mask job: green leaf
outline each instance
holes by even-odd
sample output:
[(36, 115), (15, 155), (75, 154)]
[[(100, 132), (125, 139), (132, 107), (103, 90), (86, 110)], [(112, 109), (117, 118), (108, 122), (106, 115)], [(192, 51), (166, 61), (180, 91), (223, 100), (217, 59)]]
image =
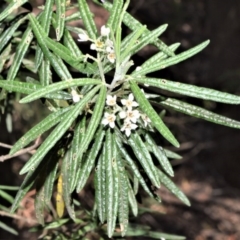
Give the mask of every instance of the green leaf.
[(222, 92), (212, 89), (202, 87), (198, 87), (193, 85), (186, 84), (178, 82), (171, 81), (163, 79), (151, 78), (136, 78), (135, 80), (140, 83), (147, 84), (151, 86), (157, 87), (165, 90), (177, 93), (184, 95), (207, 100), (231, 104), (240, 104), (240, 96), (233, 95), (228, 93)]
[(15, 212), (19, 205), (19, 204), (23, 198), (33, 185), (39, 173), (42, 169), (44, 165), (43, 161), (36, 169), (31, 169), (25, 177), (23, 182), (20, 187), (18, 192), (14, 199), (14, 201), (11, 208), (11, 213)]
[(149, 134), (144, 134), (146, 140), (151, 148), (153, 153), (158, 160), (161, 165), (166, 172), (167, 173), (171, 176), (173, 177), (174, 175), (174, 173), (171, 165), (165, 154), (164, 150), (157, 146), (157, 145), (154, 140), (153, 140)]
[(21, 41), (18, 46), (12, 63), (7, 75), (7, 80), (11, 80), (15, 79), (23, 59), (26, 53), (33, 38), (31, 27), (28, 27), (24, 33), (22, 38)]
[(7, 62), (11, 55), (12, 48), (12, 44), (10, 42), (7, 47), (3, 50), (0, 56), (0, 72), (2, 72), (5, 66), (6, 61)]
[[(123, 54), (121, 55), (125, 56), (129, 55), (128, 52), (138, 40), (139, 38), (143, 33), (146, 29), (146, 28), (145, 24), (144, 26), (140, 26), (142, 27), (136, 29), (125, 37), (121, 42), (121, 51)], [(122, 58), (123, 60), (123, 57)]]
[(155, 127), (162, 135), (165, 138), (172, 144), (176, 147), (179, 147), (179, 143), (178, 142), (167, 127), (156, 112), (152, 107), (148, 100), (146, 98), (144, 94), (137, 85), (134, 81), (130, 81), (130, 86), (133, 93), (140, 107), (144, 113), (148, 116), (151, 121), (151, 122)]
[(81, 15), (80, 12), (76, 11), (78, 12), (75, 12), (65, 17), (65, 22), (69, 22), (74, 21), (81, 19)]
[[(133, 31), (136, 29), (140, 29), (142, 26), (142, 24), (132, 16), (129, 13), (125, 12), (124, 14), (123, 21), (126, 25), (128, 27)], [(174, 53), (168, 47), (168, 46), (159, 39), (157, 39), (151, 44), (153, 44), (162, 51), (166, 54), (170, 56), (174, 56)], [(104, 4), (100, 4), (109, 11), (111, 11), (113, 5), (105, 1)], [(148, 35), (150, 32), (150, 31), (146, 29), (144, 33), (144, 35)], [(98, 4), (100, 3), (96, 0), (93, 1)]]
[(190, 206), (190, 203), (188, 199), (182, 191), (167, 177), (163, 172), (158, 169), (159, 177), (160, 175), (160, 180), (163, 184), (168, 189), (178, 198), (185, 204), (188, 206)]
[[(36, 83), (26, 82), (10, 81), (4, 80), (0, 80), (0, 87), (11, 92), (16, 92), (26, 94), (30, 94), (34, 92), (35, 90), (39, 90), (43, 88), (40, 84)], [(53, 99), (72, 99), (71, 93), (70, 95), (69, 93), (62, 91), (57, 91), (57, 92), (49, 94), (46, 95), (46, 98)]]
[(116, 138), (116, 142), (118, 146), (120, 152), (122, 156), (128, 164), (128, 165), (131, 169), (134, 174), (137, 178), (145, 191), (149, 194), (150, 197), (153, 197), (153, 195), (150, 189), (146, 183), (139, 170), (138, 167), (129, 155), (125, 148), (123, 146), (118, 137)]
[(131, 209), (134, 216), (136, 217), (138, 214), (138, 204), (133, 190), (128, 177), (126, 178), (128, 185), (128, 199), (130, 206)]
[(27, 2), (29, 1), (27, 0), (20, 0), (16, 1), (12, 1), (4, 10), (0, 15), (0, 22), (10, 15), (11, 15), (11, 14), (14, 10), (19, 8), (22, 5)]
[(54, 49), (50, 49), (55, 52), (55, 53), (66, 61), (70, 64), (77, 60), (71, 55), (71, 54), (70, 50), (62, 45), (54, 41), (47, 37), (44, 31), (38, 22), (33, 15), (29, 14), (29, 20), (30, 20), (33, 31), (42, 50), (45, 56), (50, 62), (52, 66), (61, 79), (68, 79), (66, 75), (64, 73), (59, 65), (59, 63), (54, 56), (49, 50), (48, 48), (49, 46), (53, 48)]
[(106, 176), (106, 167), (105, 163), (107, 162), (105, 160), (106, 156), (105, 147), (106, 143), (103, 148), (102, 154), (99, 157), (97, 166), (95, 169), (94, 179), (95, 193), (95, 199), (97, 207), (97, 210), (100, 221), (103, 224), (105, 222), (106, 218)]
[(118, 176), (116, 176), (115, 172), (116, 164), (116, 160), (113, 155), (113, 141), (114, 143), (112, 136), (111, 131), (112, 130), (108, 129), (106, 135), (105, 149), (106, 155), (105, 159), (106, 163), (106, 205), (107, 225), (107, 233), (109, 238), (112, 236), (115, 228), (116, 214), (116, 210), (117, 210), (116, 206), (116, 202), (117, 200), (115, 196), (116, 192), (118, 193)]
[(80, 192), (86, 183), (88, 178), (94, 166), (95, 161), (102, 145), (103, 139), (105, 135), (105, 131), (101, 128), (100, 128), (96, 135), (96, 138), (92, 147), (91, 148), (90, 152), (87, 157), (80, 171), (79, 178), (77, 178), (78, 183), (77, 188), (77, 192)]
[(82, 20), (90, 38), (94, 40), (96, 39), (97, 33), (97, 29), (91, 13), (88, 5), (86, 1), (87, 0), (78, 0), (78, 3), (80, 14), (82, 18)]
[[(24, 17), (18, 20), (15, 24), (8, 28), (1, 34), (0, 39), (0, 53), (2, 50), (10, 40), (11, 39), (13, 35), (21, 24), (27, 19), (27, 16)], [(0, 16), (1, 18), (1, 14)]]
[(152, 160), (151, 156), (141, 138), (137, 133), (131, 133), (130, 137), (128, 138), (128, 142), (132, 149), (135, 155), (139, 161), (141, 165), (145, 171), (147, 175), (151, 181), (153, 186), (157, 187), (158, 188), (160, 187), (160, 183), (156, 168)]
[(78, 170), (78, 165), (79, 161), (78, 160), (79, 156), (77, 154), (80, 147), (81, 149), (81, 144), (85, 134), (86, 124), (86, 116), (83, 116), (79, 123), (77, 123), (74, 129), (74, 136), (72, 142), (71, 148), (70, 150), (72, 155), (68, 162), (69, 169), (68, 172), (69, 180), (70, 192), (71, 194), (74, 190), (76, 186), (78, 181), (77, 176), (78, 171), (81, 171), (81, 165)]
[[(63, 161), (61, 170), (62, 174), (63, 188), (63, 197), (68, 213), (73, 220), (75, 220), (76, 217), (75, 216), (74, 205), (72, 204), (71, 193), (71, 178), (73, 177), (70, 170), (73, 157), (72, 151), (70, 149), (65, 155)], [(75, 160), (76, 162), (76, 159)]]
[(181, 158), (183, 157), (178, 154), (174, 152), (164, 148), (165, 149), (163, 149), (165, 153), (168, 158), (177, 159), (183, 159)]
[(218, 124), (234, 128), (240, 128), (240, 122), (211, 112), (203, 108), (193, 105), (174, 99), (168, 97), (165, 101), (161, 101), (159, 104), (166, 107), (174, 110), (194, 117), (199, 118)]
[(52, 197), (54, 184), (56, 178), (58, 166), (58, 160), (56, 157), (56, 155), (52, 155), (47, 164), (46, 163), (45, 171), (47, 175), (44, 184), (44, 201), (47, 206), (49, 205)]
[(0, 197), (4, 198), (4, 199), (10, 203), (13, 203), (14, 199), (13, 197), (6, 192), (0, 189)]
[(159, 26), (158, 28), (150, 32), (146, 35), (142, 35), (140, 39), (135, 44), (132, 49), (128, 49), (127, 47), (126, 51), (127, 49), (129, 53), (127, 53), (132, 55), (136, 53), (140, 50), (145, 46), (149, 44), (159, 37), (166, 29), (168, 25), (166, 24), (163, 25)]
[[(149, 67), (153, 64), (158, 63), (156, 62), (161, 63), (162, 60), (167, 58), (169, 56), (167, 55), (163, 52), (159, 52), (157, 53), (143, 63), (141, 66), (142, 70), (144, 67), (144, 69)], [(169, 46), (169, 49), (174, 52), (180, 45), (180, 43), (176, 43)]]
[(82, 54), (82, 53), (78, 46), (74, 40), (72, 36), (68, 30), (66, 29), (65, 29), (63, 38), (64, 36), (63, 42), (64, 40), (64, 45), (71, 51), (72, 55), (76, 57), (77, 58), (79, 58)]
[(65, 1), (59, 0), (55, 0), (56, 6), (56, 27), (55, 32), (56, 30), (57, 41), (61, 41), (60, 40), (62, 36), (64, 31), (65, 21), (65, 17), (66, 5)]
[(119, 185), (118, 190), (119, 188), (118, 195), (119, 200), (118, 209), (118, 218), (122, 235), (122, 238), (126, 233), (128, 225), (128, 217), (129, 213), (128, 198), (128, 184), (127, 180), (126, 171), (123, 165), (121, 156), (119, 156), (119, 150), (118, 148), (117, 155), (117, 161), (119, 172)]
[[(53, 6), (54, 0), (49, 0), (45, 2), (44, 8), (43, 12), (38, 15), (37, 18), (38, 19), (40, 19), (40, 24), (42, 28), (43, 29), (45, 34), (48, 35), (49, 33), (51, 22), (52, 17), (53, 13)], [(35, 71), (37, 71), (42, 61), (43, 57), (43, 53), (38, 43), (35, 55)]]
[(199, 52), (205, 48), (210, 42), (209, 40), (206, 41), (188, 50), (177, 55), (166, 59), (166, 60), (159, 62), (154, 63), (146, 68), (141, 69), (133, 74), (133, 76), (140, 75), (145, 75), (149, 73), (157, 71), (165, 68), (176, 64), (185, 60), (191, 57)]
[(57, 111), (52, 113), (45, 118), (31, 129), (16, 142), (12, 148), (10, 152), (11, 155), (15, 153), (24, 147), (32, 141), (41, 135), (55, 125), (64, 119), (69, 113), (69, 111), (74, 107), (69, 107), (67, 108), (61, 109)]
[(10, 186), (4, 185), (0, 185), (0, 189), (3, 190), (15, 191), (19, 189), (19, 187), (17, 186)]
[(69, 113), (51, 133), (41, 145), (38, 149), (37, 151), (29, 160), (20, 171), (20, 174), (23, 174), (27, 172), (31, 169), (37, 168), (36, 167), (43, 158), (47, 153), (63, 135), (71, 125), (78, 115), (79, 113), (92, 98), (96, 93), (99, 89), (99, 85), (93, 89), (87, 94), (84, 97), (80, 102), (76, 104), (72, 110), (67, 113)]
[(123, 0), (113, 1), (113, 6), (110, 12), (110, 16), (109, 17), (106, 25), (113, 31), (114, 31), (113, 34), (116, 31), (119, 25), (119, 22), (122, 10), (123, 4)]
[(0, 222), (0, 228), (4, 229), (5, 231), (9, 232), (14, 235), (18, 235), (18, 232), (14, 229), (10, 227), (1, 221)]
[(98, 98), (97, 98), (95, 106), (89, 123), (86, 132), (86, 134), (83, 140), (81, 148), (78, 153), (78, 155), (82, 156), (82, 155), (87, 149), (89, 145), (93, 138), (97, 128), (102, 118), (104, 108), (106, 99), (107, 89), (105, 85), (102, 85), (101, 88)]
[(27, 103), (42, 97), (46, 95), (63, 89), (68, 88), (75, 86), (93, 85), (96, 84), (96, 85), (101, 83), (101, 81), (96, 79), (86, 78), (80, 78), (78, 79), (70, 79), (63, 82), (54, 83), (50, 85), (40, 89), (36, 91), (31, 94), (20, 100), (20, 103)]
[(52, 74), (50, 69), (51, 65), (50, 67), (50, 61), (46, 59), (45, 60), (45, 56), (40, 66), (39, 73), (38, 71), (39, 75), (39, 79), (42, 86), (48, 86), (52, 81)]
[(35, 214), (38, 222), (42, 225), (44, 225), (44, 209), (45, 207), (44, 196), (45, 198), (44, 193), (44, 180), (46, 172), (44, 171), (42, 172), (41, 173), (41, 177), (39, 176), (36, 180), (35, 187), (36, 185), (36, 192), (34, 204)]

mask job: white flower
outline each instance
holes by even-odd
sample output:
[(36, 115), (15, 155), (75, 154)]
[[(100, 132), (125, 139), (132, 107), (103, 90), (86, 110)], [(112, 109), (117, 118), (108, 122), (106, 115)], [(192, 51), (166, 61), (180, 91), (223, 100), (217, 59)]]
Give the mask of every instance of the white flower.
[(76, 90), (72, 90), (71, 93), (73, 102), (74, 102), (76, 103), (80, 101), (80, 95), (77, 94)]
[(130, 94), (129, 95), (128, 99), (122, 99), (121, 102), (124, 106), (125, 105), (130, 111), (132, 108), (133, 107), (137, 107), (138, 105), (138, 103), (134, 101), (134, 97), (132, 93)]
[(104, 115), (104, 120), (103, 118), (102, 123), (104, 126), (108, 125), (112, 128), (116, 127), (115, 126), (115, 124), (116, 116), (113, 114), (111, 114), (107, 112), (105, 112)]
[(127, 114), (125, 111), (121, 111), (119, 114), (120, 118), (122, 119), (126, 118)]
[(114, 52), (114, 48), (113, 41), (112, 41), (109, 39), (108, 38), (105, 42), (106, 48), (106, 52), (109, 53)]
[(110, 32), (110, 28), (109, 28), (104, 25), (101, 27), (101, 36), (108, 37)]
[(107, 95), (106, 104), (109, 106), (115, 106), (116, 104), (116, 100), (117, 96), (116, 95), (112, 96), (111, 95)]
[(136, 124), (129, 122), (125, 121), (124, 125), (121, 129), (121, 131), (125, 131), (126, 136), (128, 136), (129, 137), (131, 133), (131, 130), (135, 130), (138, 126)]
[(125, 118), (125, 122), (130, 122), (130, 121), (134, 123), (136, 123), (140, 116), (140, 114), (138, 110), (128, 110), (127, 112), (123, 111), (120, 112), (119, 115), (121, 119)]
[(148, 117), (147, 115), (143, 114), (142, 113), (141, 117), (144, 123), (144, 125), (146, 128), (148, 124), (152, 122), (151, 121)]
[(110, 52), (107, 56), (108, 60), (112, 63), (114, 63), (115, 62), (116, 56), (114, 52)]
[(97, 39), (95, 42), (90, 45), (90, 49), (92, 50), (101, 51), (104, 45), (105, 44), (101, 41)]
[(89, 37), (85, 32), (83, 33), (78, 34), (79, 39), (77, 40), (80, 42), (84, 42), (89, 40)]

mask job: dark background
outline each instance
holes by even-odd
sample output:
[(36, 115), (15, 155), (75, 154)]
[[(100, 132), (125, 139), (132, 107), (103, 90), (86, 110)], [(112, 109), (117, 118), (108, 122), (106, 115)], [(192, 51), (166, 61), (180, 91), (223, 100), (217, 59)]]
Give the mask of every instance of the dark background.
[[(164, 121), (174, 130), (182, 146), (177, 152), (183, 156), (182, 160), (173, 162), (176, 172), (174, 180), (192, 202), (192, 208), (186, 207), (164, 189), (160, 190), (164, 202), (160, 206), (155, 203), (146, 201), (146, 205), (154, 210), (154, 214), (144, 214), (139, 221), (152, 227), (153, 229), (168, 233), (184, 235), (189, 239), (202, 240), (206, 239), (227, 240), (235, 240), (240, 239), (240, 188), (240, 130), (232, 129), (179, 114), (168, 112)], [(167, 45), (177, 42), (181, 42), (180, 52), (190, 48), (207, 39), (211, 40), (210, 45), (199, 54), (184, 62), (158, 73), (159, 78), (163, 77), (178, 81), (216, 89), (240, 95), (240, 0), (183, 0), (132, 0), (129, 10), (134, 16), (151, 29), (155, 28), (165, 23), (170, 25), (161, 38)], [(2, 117), (0, 129), (0, 142), (13, 144), (21, 134), (31, 127), (28, 122), (37, 121), (41, 118), (35, 109), (29, 116), (25, 116), (26, 109), (21, 107), (22, 113), (14, 116), (14, 132), (12, 136), (7, 133), (5, 123)], [(16, 173), (28, 157), (23, 155), (20, 159), (12, 159), (0, 164), (0, 184), (14, 185), (19, 184), (21, 179)], [(186, 98), (185, 100), (236, 120), (240, 120), (240, 106), (236, 106), (209, 102)], [(140, 63), (156, 52), (154, 47), (147, 47), (140, 52), (136, 60)], [(96, 20), (101, 27), (106, 16), (104, 12), (93, 6), (93, 10), (96, 14)], [(16, 239), (11, 235), (1, 232), (0, 239)], [(22, 233), (22, 239), (28, 239), (31, 235)], [(0, 148), (1, 154), (6, 154), (5, 149)], [(167, 213), (162, 216), (161, 212)], [(32, 239), (36, 236), (32, 235)]]

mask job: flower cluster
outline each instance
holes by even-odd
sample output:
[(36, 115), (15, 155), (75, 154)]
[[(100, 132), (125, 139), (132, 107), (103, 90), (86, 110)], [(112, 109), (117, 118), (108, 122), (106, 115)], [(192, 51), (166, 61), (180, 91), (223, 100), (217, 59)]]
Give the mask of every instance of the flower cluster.
[(108, 125), (112, 128), (116, 127), (115, 126), (115, 122), (117, 118), (118, 115), (120, 117), (118, 118), (123, 120), (123, 124), (121, 127), (121, 131), (125, 132), (126, 136), (130, 136), (132, 130), (135, 130), (138, 126), (137, 124), (141, 116), (141, 118), (145, 127), (151, 122), (149, 118), (145, 114), (141, 113), (138, 109), (133, 109), (138, 107), (139, 105), (135, 100), (134, 102), (134, 97), (132, 93), (128, 95), (128, 99), (121, 99), (120, 101), (122, 105), (122, 107), (118, 106), (117, 103), (117, 97), (115, 94), (114, 96), (108, 95), (106, 101), (106, 105), (107, 105), (110, 112), (106, 112), (104, 113), (104, 117), (102, 121), (102, 123), (104, 126)]
[(109, 28), (104, 25), (101, 28), (101, 34), (99, 38), (95, 40), (94, 40), (90, 38), (89, 37), (86, 32), (83, 31), (81, 34), (78, 34), (79, 39), (77, 40), (80, 42), (91, 41), (92, 43), (90, 47), (90, 49), (100, 52), (101, 52), (104, 54), (106, 54), (108, 60), (112, 63), (114, 63), (116, 58), (114, 50), (114, 46), (113, 41), (111, 41), (109, 37), (110, 33), (110, 28)]

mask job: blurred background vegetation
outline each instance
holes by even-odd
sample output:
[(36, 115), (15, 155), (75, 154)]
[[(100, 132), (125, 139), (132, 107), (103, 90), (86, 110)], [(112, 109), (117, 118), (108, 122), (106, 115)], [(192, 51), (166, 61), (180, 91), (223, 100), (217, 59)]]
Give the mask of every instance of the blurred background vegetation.
[[(174, 180), (193, 203), (191, 208), (186, 207), (163, 188), (161, 190), (163, 198), (163, 204), (159, 205), (146, 199), (141, 206), (148, 207), (154, 212), (143, 214), (137, 221), (150, 226), (155, 230), (175, 234), (184, 235), (189, 239), (203, 240), (208, 239), (225, 240), (235, 240), (240, 239), (240, 209), (239, 205), (240, 195), (240, 162), (240, 131), (217, 125), (171, 112), (167, 112), (165, 120), (174, 131), (182, 147), (176, 151), (183, 156), (183, 159), (173, 162), (176, 173)], [(240, 0), (217, 1), (199, 0), (132, 0), (129, 10), (134, 16), (151, 29), (165, 23), (170, 24), (167, 30), (162, 36), (162, 40), (169, 44), (176, 42), (181, 42), (181, 46), (178, 51), (183, 51), (207, 39), (211, 39), (211, 44), (203, 52), (188, 60), (158, 73), (158, 77), (164, 77), (169, 79), (211, 88), (240, 95)], [(1, 115), (0, 132), (0, 141), (11, 145), (33, 125), (41, 120), (46, 113), (43, 106), (38, 101), (30, 105), (21, 105), (14, 102), (13, 123), (13, 133), (8, 133), (5, 121), (6, 115)], [(1, 220), (11, 224), (20, 231), (20, 236), (16, 237), (0, 230), (0, 239), (36, 239), (37, 235), (26, 231), (35, 221), (32, 197), (31, 193), (25, 200), (25, 211), (18, 213), (27, 219), (32, 219), (33, 223), (20, 220), (14, 220), (4, 217), (0, 217)], [(20, 157), (5, 161), (0, 167), (0, 185), (19, 185), (23, 179), (17, 173), (29, 157), (27, 154)], [(240, 106), (219, 104), (188, 98), (189, 102), (205, 107), (215, 112), (240, 121)], [(134, 59), (136, 66), (155, 53), (156, 49), (150, 46), (143, 49)], [(105, 11), (91, 4), (98, 26), (102, 26), (108, 17)], [(86, 206), (91, 206), (92, 191), (83, 191), (79, 197)], [(0, 156), (8, 153), (7, 149), (0, 147)], [(32, 1), (34, 7), (41, 5), (43, 1)], [(2, 204), (6, 204), (0, 200)]]

